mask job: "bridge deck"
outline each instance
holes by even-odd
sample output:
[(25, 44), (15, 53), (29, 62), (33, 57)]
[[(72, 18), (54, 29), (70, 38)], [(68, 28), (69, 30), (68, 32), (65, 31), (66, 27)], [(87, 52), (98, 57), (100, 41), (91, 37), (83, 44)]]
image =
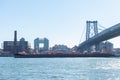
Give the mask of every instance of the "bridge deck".
[(99, 33), (86, 41), (85, 41), (79, 45), (78, 49), (79, 49), (87, 45), (94, 45), (106, 40), (116, 37), (120, 35), (120, 23), (117, 24)]

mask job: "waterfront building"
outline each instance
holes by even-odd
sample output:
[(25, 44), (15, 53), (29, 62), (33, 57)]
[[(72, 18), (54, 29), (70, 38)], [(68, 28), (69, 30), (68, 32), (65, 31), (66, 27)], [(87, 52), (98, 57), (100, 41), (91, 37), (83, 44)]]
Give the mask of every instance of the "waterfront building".
[[(34, 48), (35, 52), (47, 51), (49, 48), (49, 40), (46, 38), (41, 38), (43, 39), (39, 38), (36, 38), (34, 41)], [(41, 44), (43, 44), (43, 47), (40, 47)]]
[[(18, 40), (16, 46), (17, 52), (23, 52), (21, 51), (29, 52), (29, 48), (28, 41), (24, 41), (26, 40), (23, 38), (21, 38), (19, 42)], [(4, 41), (3, 46), (3, 51), (8, 52), (13, 52), (14, 48), (14, 41)]]
[(78, 46), (75, 45), (72, 49), (72, 51), (77, 51)]
[(114, 48), (113, 50), (113, 54), (120, 55), (120, 48)]
[(71, 49), (69, 48), (65, 45), (56, 45), (52, 47), (52, 51), (55, 52), (71, 52)]
[(100, 51), (103, 53), (112, 53), (113, 49), (113, 44), (110, 42), (107, 41), (105, 42), (100, 43)]

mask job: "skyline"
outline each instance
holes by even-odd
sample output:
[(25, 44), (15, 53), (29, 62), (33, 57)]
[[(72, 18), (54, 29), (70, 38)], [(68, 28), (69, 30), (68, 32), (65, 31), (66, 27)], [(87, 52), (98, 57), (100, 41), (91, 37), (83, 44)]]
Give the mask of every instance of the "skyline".
[[(50, 47), (54, 46), (56, 44), (63, 44), (69, 46), (67, 47), (72, 47), (75, 45), (79, 45), (79, 43), (85, 40), (85, 31), (84, 33), (84, 37), (81, 39), (82, 34), (84, 29), (86, 26), (86, 21), (89, 20), (97, 20), (99, 24), (107, 28), (108, 28), (118, 23), (120, 23), (120, 11), (117, 10), (120, 6), (119, 4), (120, 2), (119, 0), (110, 0), (112, 1), (106, 0), (100, 0), (102, 1), (94, 0), (89, 1), (85, 0), (56, 0), (44, 0), (46, 1), (38, 0), (1, 0), (0, 3), (0, 12), (1, 10), (0, 17), (0, 27), (1, 29), (0, 34), (2, 34), (0, 39), (0, 43), (3, 43), (3, 41), (9, 41), (14, 39), (14, 31), (17, 30), (18, 34), (18, 40), (23, 37), (24, 37), (26, 41), (30, 41), (28, 42), (32, 44), (31, 45), (33, 48), (34, 40), (35, 38), (40, 37), (38, 38), (43, 38), (45, 37), (49, 39), (50, 43)], [(118, 37), (111, 40), (107, 40), (114, 44), (114, 47), (120, 47), (119, 41), (120, 37)]]

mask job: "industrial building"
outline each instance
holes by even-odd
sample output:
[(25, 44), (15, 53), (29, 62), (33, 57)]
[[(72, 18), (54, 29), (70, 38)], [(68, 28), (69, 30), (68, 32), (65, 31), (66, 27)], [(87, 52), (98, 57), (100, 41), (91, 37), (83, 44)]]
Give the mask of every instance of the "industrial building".
[[(29, 51), (29, 47), (28, 42), (27, 40), (26, 42), (24, 38), (21, 38), (20, 41), (17, 41), (16, 46), (17, 52), (22, 52), (23, 51), (28, 52)], [(3, 46), (3, 51), (8, 52), (14, 52), (14, 41), (4, 41)]]

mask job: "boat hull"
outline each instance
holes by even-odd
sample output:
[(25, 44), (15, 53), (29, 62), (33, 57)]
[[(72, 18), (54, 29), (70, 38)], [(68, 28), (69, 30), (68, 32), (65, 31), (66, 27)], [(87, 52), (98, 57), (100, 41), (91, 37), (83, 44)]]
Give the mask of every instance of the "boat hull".
[(17, 54), (14, 55), (15, 58), (56, 58), (59, 57), (57, 58), (61, 57), (59, 58), (70, 57), (117, 57), (115, 55), (111, 54), (101, 53), (103, 54), (28, 54), (30, 55)]

